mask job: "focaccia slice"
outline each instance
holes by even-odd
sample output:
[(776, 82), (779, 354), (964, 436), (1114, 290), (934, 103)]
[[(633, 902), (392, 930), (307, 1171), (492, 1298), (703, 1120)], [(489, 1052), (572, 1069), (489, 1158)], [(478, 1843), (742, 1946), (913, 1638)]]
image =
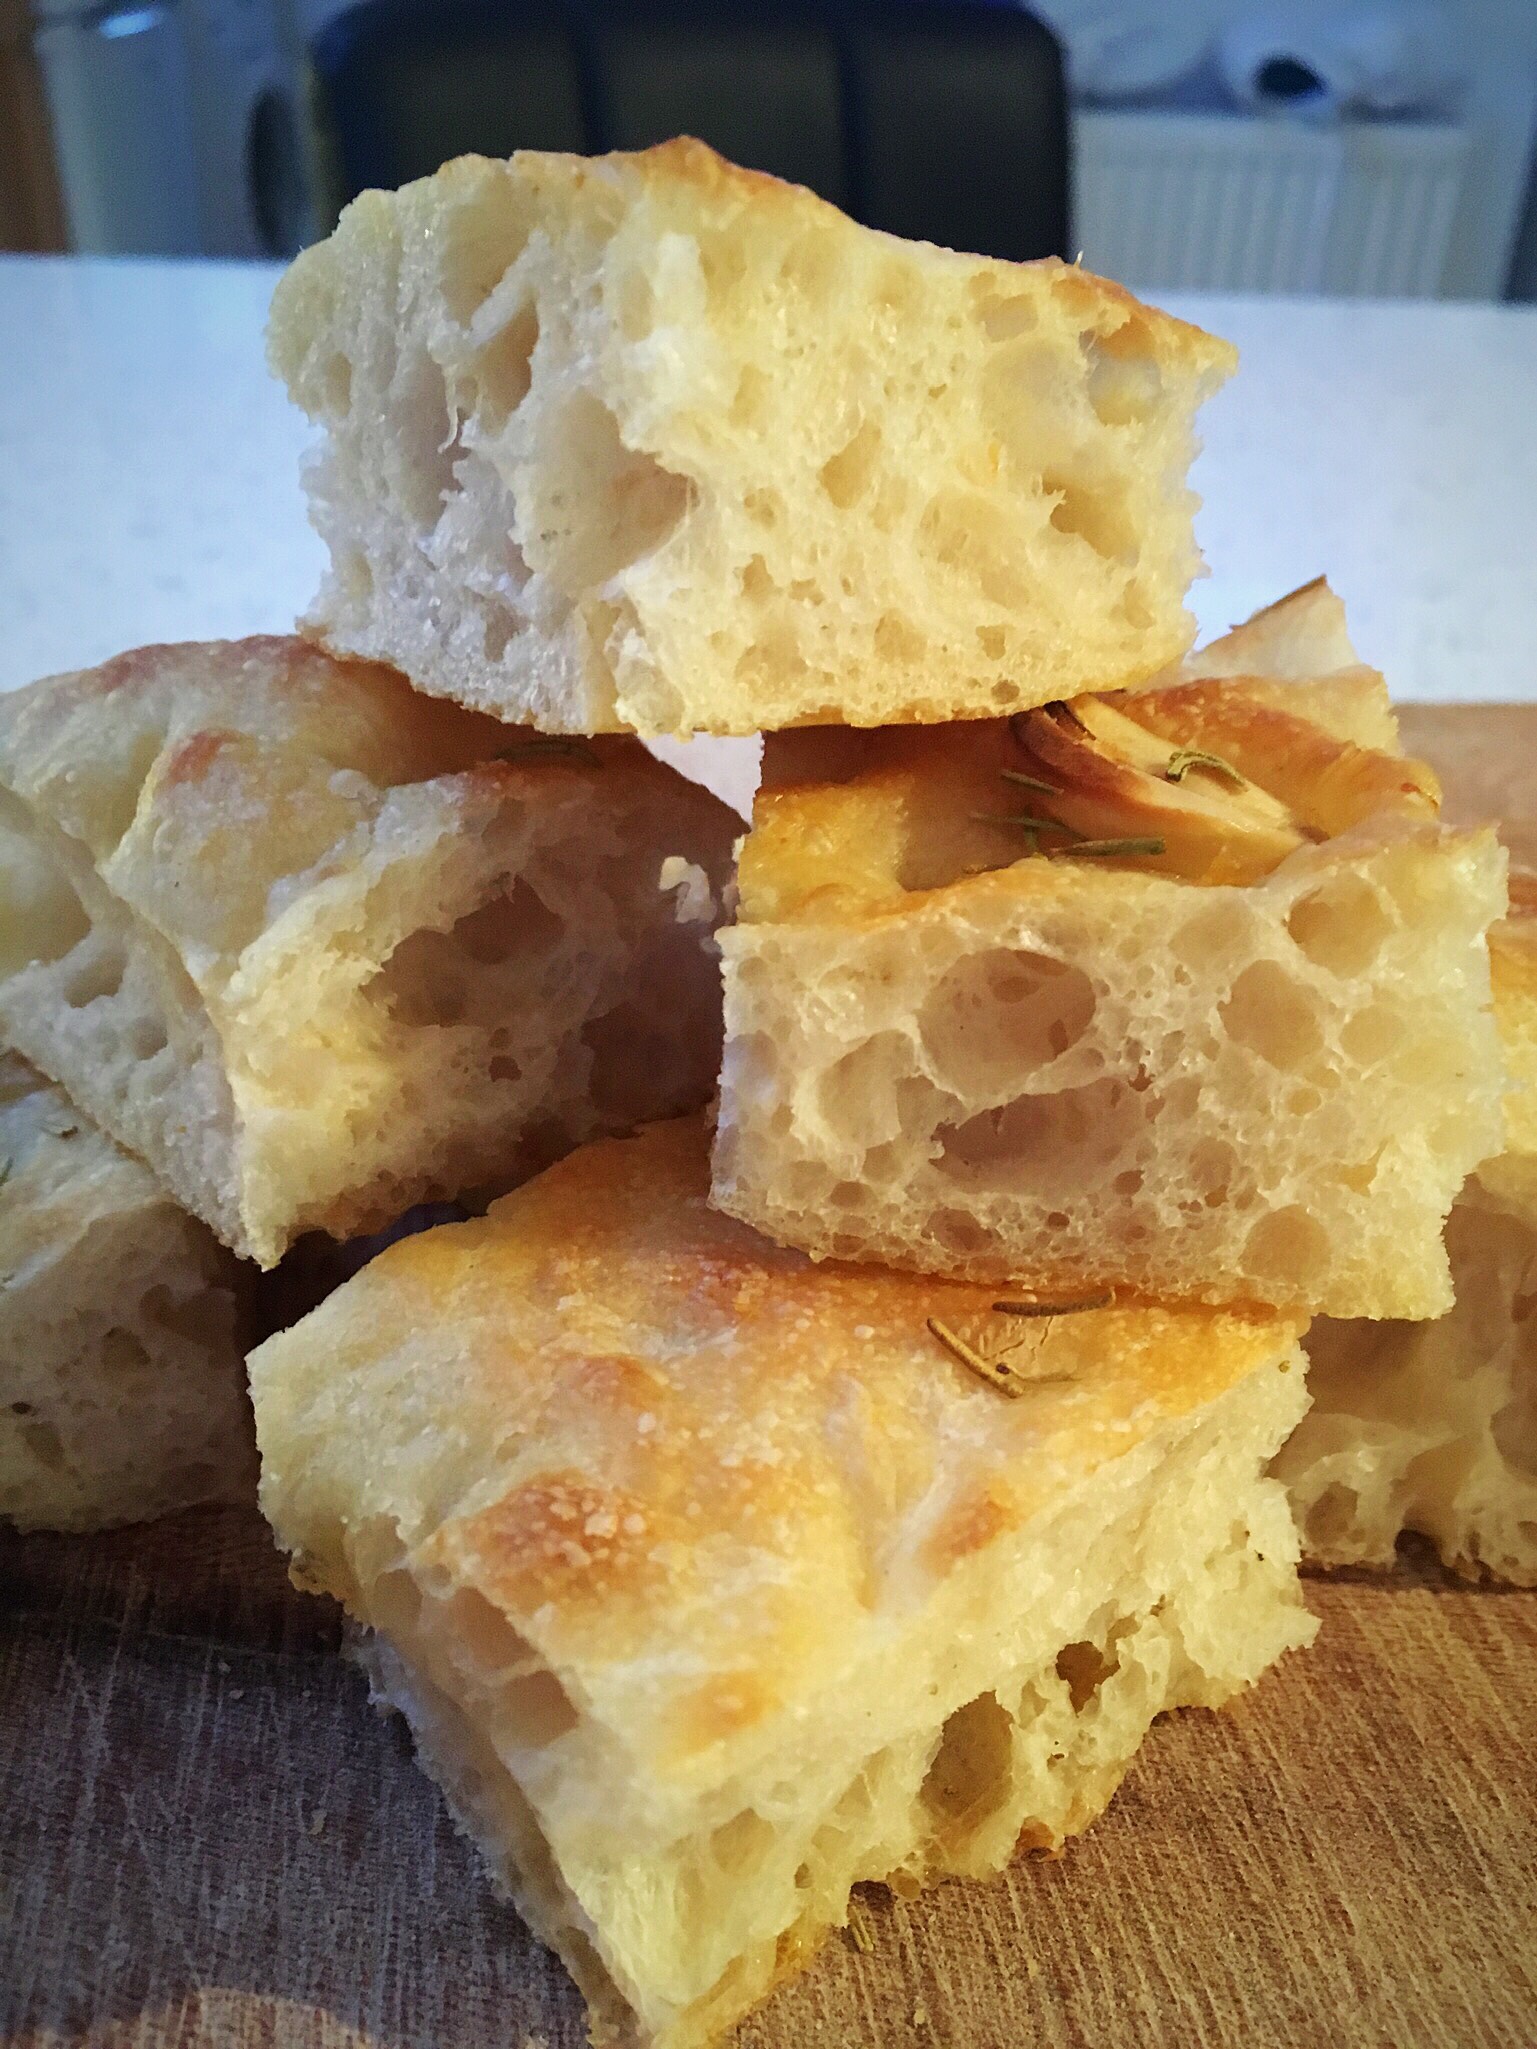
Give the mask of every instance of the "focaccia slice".
[(374, 1633), (365, 1654), (378, 1693), (406, 1713), (422, 1759), (536, 1932), (559, 1950), (588, 1999), (597, 2041), (686, 2049), (711, 2041), (847, 1916), (851, 1885), (996, 1873), (1023, 1842), (1056, 1846), (1103, 1809), (1154, 1715), (1185, 1702), (1216, 1707), (1314, 1629), (1299, 1599), (1294, 1525), (1262, 1465), (1304, 1403), (1295, 1323), (1264, 1311), (1128, 1306), (1056, 1314), (999, 1313), (992, 1290), (806, 1261), (709, 1208), (706, 1133), (692, 1119), (579, 1151), (477, 1220), (392, 1246), (306, 1321), (251, 1355), (266, 1511), (303, 1584), (331, 1592)]
[[(0, 698), (0, 1030), (234, 1249), (269, 1266), (306, 1229), (346, 1236), (387, 1224), (412, 1203), (511, 1180), (593, 1133), (698, 1106), (714, 1088), (720, 1001), (707, 902), (728, 875), (735, 814), (627, 739), (556, 743), (418, 695), (391, 669), (338, 661), (294, 638), (150, 648)], [(658, 889), (663, 863), (675, 858), (708, 879), (692, 892)]]
[(1441, 1226), (1465, 1175), (1500, 1144), (1504, 1067), (1490, 1008), (1486, 929), (1505, 909), (1505, 858), (1491, 830), (1450, 833), (1437, 822), (1437, 785), (1429, 769), (1353, 736), (1392, 731), (1381, 677), (1350, 666), (1321, 680), (1211, 675), (944, 728), (771, 735), (741, 872), (739, 922), (722, 936), (727, 1025), (713, 1199), (775, 1238), (814, 1253), (1077, 1292), (1110, 1285), (1212, 1301), (1249, 1298), (1354, 1316), (1434, 1317), (1452, 1300)]
[[(1271, 604), (1190, 655), (1158, 683), (1244, 677), (1250, 696), (1281, 711), (1299, 708), (1295, 686), (1305, 684), (1305, 716), (1334, 736), (1382, 753), (1404, 752), (1399, 718), (1381, 674), (1363, 663), (1351, 642), (1344, 604), (1322, 576)], [(1410, 751), (1419, 755), (1429, 751), (1413, 744), (1411, 735)]]
[(58, 1090), (13, 1052), (0, 1050), (0, 1516), (24, 1529), (95, 1530), (210, 1501), (255, 1500), (256, 1456), (242, 1358), (249, 1275), (203, 1224), (176, 1207), (146, 1167), (117, 1148)]
[(1445, 1233), (1456, 1299), (1450, 1312), (1433, 1323), (1317, 1320), (1306, 1337), (1312, 1407), (1276, 1461), (1276, 1474), (1288, 1485), (1309, 1557), (1324, 1565), (1390, 1565), (1405, 1531), (1428, 1537), (1452, 1571), (1537, 1586), (1537, 1283), (1537, 875), (1512, 869), (1510, 915), (1489, 933), (1495, 1012), (1514, 1086), (1507, 1105), (1507, 1148), (1470, 1177), (1451, 1213)]
[(331, 552), (331, 570), (305, 625), (335, 650), (392, 660), (422, 689), (552, 731), (746, 734), (803, 722), (881, 723), (988, 715), (1089, 687), (1134, 683), (1181, 656), (1194, 635), (1183, 597), (1199, 566), (1187, 480), (1196, 408), (1234, 367), (1231, 347), (1058, 260), (1021, 265), (945, 251), (864, 229), (809, 192), (729, 165), (697, 141), (595, 159), (523, 151), (506, 163), (466, 157), (395, 193), (365, 192), (278, 285), (270, 328), (271, 364), (326, 437), (308, 479), (312, 519)]

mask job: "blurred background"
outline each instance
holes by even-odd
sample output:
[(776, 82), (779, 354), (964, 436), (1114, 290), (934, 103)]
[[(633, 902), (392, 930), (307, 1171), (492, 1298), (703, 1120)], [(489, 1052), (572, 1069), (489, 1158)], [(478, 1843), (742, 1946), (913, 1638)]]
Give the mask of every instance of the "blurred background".
[(279, 0), (0, 0), (0, 249), (281, 258), (328, 229), (342, 203), (366, 185), (394, 185), (466, 150), (634, 147), (688, 130), (739, 160), (808, 183), (871, 224), (999, 256), (1073, 255), (1137, 288), (1496, 300), (1537, 298), (1537, 0), (1043, 0), (1028, 11), (1000, 0)]

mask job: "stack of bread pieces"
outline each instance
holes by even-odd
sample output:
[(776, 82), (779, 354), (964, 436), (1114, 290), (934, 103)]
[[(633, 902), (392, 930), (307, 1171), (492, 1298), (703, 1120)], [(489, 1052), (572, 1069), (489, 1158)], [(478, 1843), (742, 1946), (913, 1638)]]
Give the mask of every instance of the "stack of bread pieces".
[[(635, 155), (464, 160), (394, 194), (366, 193), (278, 287), (272, 364), (323, 431), (308, 487), (332, 568), (299, 639), (146, 650), (0, 700), (0, 1017), (12, 1175), (0, 1194), (13, 1400), (0, 1407), (0, 1510), (29, 1525), (117, 1521), (249, 1485), (239, 1361), (243, 1292), (302, 1235), (380, 1232), (420, 1204), (458, 1203), (466, 1218), (406, 1234), (248, 1357), (265, 1511), (300, 1583), (344, 1602), (377, 1699), (399, 1708), (463, 1828), (586, 1994), (596, 2041), (686, 2049), (712, 2041), (849, 1916), (852, 1887), (996, 1873), (1022, 1845), (1054, 1848), (1100, 1813), (1159, 1712), (1222, 1704), (1315, 1631), (1299, 1590), (1297, 1512), (1316, 1558), (1389, 1560), (1402, 1529), (1426, 1532), (1454, 1568), (1537, 1579), (1537, 1383), (1521, 1324), (1537, 1293), (1537, 1114), (1508, 1089), (1537, 1073), (1537, 896), (1507, 914), (1506, 853), (1488, 824), (1450, 825), (1326, 584), (1308, 586), (1193, 656), (1193, 418), (1233, 351), (1072, 265), (1012, 265), (897, 241), (685, 141)], [(751, 829), (642, 743), (765, 735)]]

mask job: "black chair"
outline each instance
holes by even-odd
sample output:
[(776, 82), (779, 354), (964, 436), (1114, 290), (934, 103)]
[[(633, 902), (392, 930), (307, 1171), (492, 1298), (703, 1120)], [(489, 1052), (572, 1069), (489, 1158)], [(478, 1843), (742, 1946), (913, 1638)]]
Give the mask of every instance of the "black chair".
[(852, 211), (870, 226), (955, 248), (1018, 260), (1069, 253), (1068, 116), (1060, 50), (1049, 30), (1015, 8), (946, 4), (946, 0), (867, 0), (844, 15), (853, 160), (859, 172)]
[(873, 227), (1011, 259), (1068, 253), (1068, 113), (1059, 48), (1048, 29), (1020, 9), (968, 0), (622, 0), (365, 0), (329, 23), (313, 49), (345, 200), (368, 185), (395, 186), (466, 150), (504, 156), (519, 146), (590, 151), (642, 147), (682, 132), (699, 136), (736, 161), (810, 186)]
[(587, 9), (585, 33), (596, 81), (603, 148), (636, 149), (681, 133), (695, 134), (734, 161), (811, 187), (841, 206), (850, 202), (839, 45), (825, 8), (810, 0), (780, 0), (773, 5), (725, 4), (707, 8), (680, 0), (611, 0)]
[(329, 21), (311, 50), (339, 179), (333, 201), (343, 203), (368, 187), (391, 188), (432, 172), (445, 160), (469, 152), (503, 157), (522, 147), (586, 152), (599, 123), (584, 48), (573, 35), (569, 8), (555, 0), (365, 0)]

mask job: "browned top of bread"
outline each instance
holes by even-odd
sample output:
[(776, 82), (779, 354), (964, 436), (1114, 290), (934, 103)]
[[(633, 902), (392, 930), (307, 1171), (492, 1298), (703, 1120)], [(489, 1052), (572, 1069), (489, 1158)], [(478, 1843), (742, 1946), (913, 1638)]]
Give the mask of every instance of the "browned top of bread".
[[(1267, 1312), (1126, 1304), (1023, 1321), (994, 1313), (997, 1290), (809, 1260), (779, 1248), (709, 1207), (705, 1128), (687, 1119), (584, 1149), (470, 1223), (438, 1229), (390, 1248), (304, 1322), (251, 1355), (269, 1514), (312, 1580), (360, 1606), (354, 1575), (379, 1517), (420, 1564), (481, 1593), (626, 1743), (677, 1770), (710, 1744), (751, 1734), (997, 1540), (1065, 1499), (1098, 1469), (1288, 1350), (1296, 1324)], [(1006, 1344), (1027, 1392), (1011, 1401), (967, 1368), (930, 1332), (932, 1318), (990, 1352)]]
[(1435, 776), (1425, 764), (1356, 743), (1309, 717), (1311, 684), (1286, 684), (1284, 698), (1266, 679), (1223, 677), (1180, 682), (1136, 694), (1081, 699), (992, 721), (969, 721), (935, 729), (888, 728), (869, 733), (774, 735), (765, 744), (764, 775), (740, 869), (742, 919), (876, 915), (899, 909), (913, 892), (957, 885), (1007, 869), (1009, 883), (1027, 892), (1075, 887), (1091, 864), (1096, 872), (1134, 869), (1199, 883), (1243, 883), (1263, 879), (1291, 852), (1371, 821), (1431, 825), (1440, 799)]
[(258, 637), (240, 641), (149, 646), (120, 655), (98, 668), (51, 677), (0, 698), (0, 790), (21, 801), (8, 815), (18, 825), (30, 819), (83, 844), (110, 891), (172, 944), (206, 998), (227, 981), (244, 949), (305, 891), (344, 874), (351, 847), (378, 817), (391, 790), (452, 777), (439, 793), (471, 823), (523, 782), (580, 773), (599, 757), (647, 762), (638, 744), (606, 738), (572, 751), (451, 703), (419, 696), (399, 673), (381, 664), (338, 660), (297, 637)]
[[(654, 209), (662, 232), (670, 218), (677, 226), (692, 226), (702, 217), (726, 232), (738, 227), (748, 209), (755, 224), (774, 216), (794, 230), (841, 238), (852, 232), (893, 242), (899, 239), (854, 224), (839, 208), (806, 187), (734, 163), (697, 138), (678, 136), (641, 150), (594, 155), (521, 149), (510, 158), (514, 172), (542, 197), (567, 206), (581, 204), (615, 225), (643, 193)], [(991, 258), (979, 259), (930, 244), (914, 245), (969, 265), (983, 259), (1004, 278), (1028, 273), (1047, 280), (1078, 310), (1102, 320), (1107, 332), (1134, 324), (1139, 341), (1154, 339), (1161, 354), (1194, 370), (1232, 371), (1237, 353), (1231, 344), (1140, 299), (1120, 284), (1053, 257), (1026, 264)], [(436, 175), (445, 194), (476, 191), (486, 159), (472, 154), (447, 163)]]

